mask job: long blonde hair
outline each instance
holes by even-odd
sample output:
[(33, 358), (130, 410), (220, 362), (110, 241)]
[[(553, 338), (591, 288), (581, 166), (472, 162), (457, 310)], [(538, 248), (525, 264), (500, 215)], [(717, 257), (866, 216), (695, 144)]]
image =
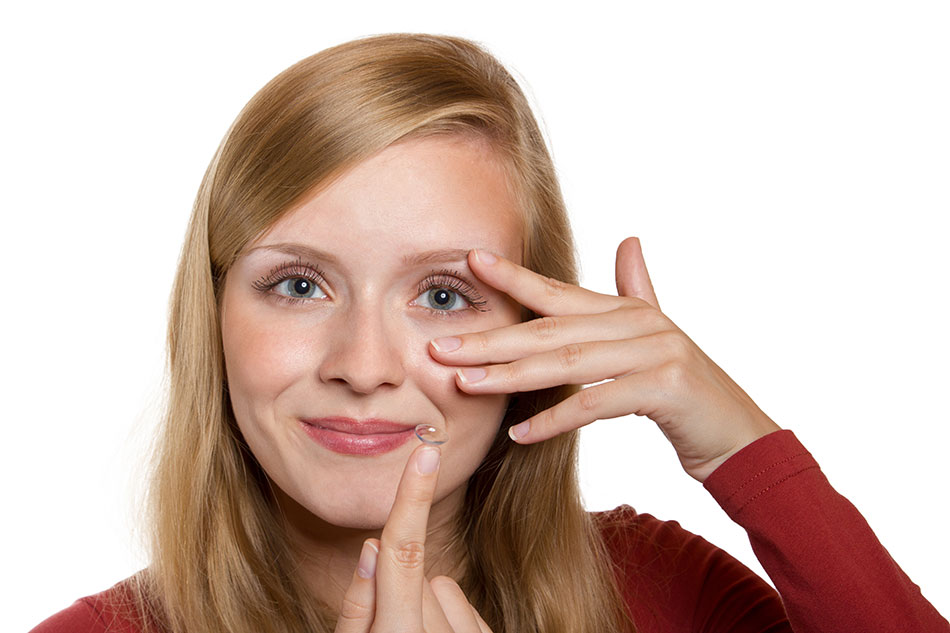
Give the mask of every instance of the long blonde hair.
[[(244, 247), (302, 199), (360, 161), (404, 138), (436, 134), (474, 135), (488, 141), (505, 163), (523, 214), (523, 265), (548, 277), (576, 284), (573, 241), (551, 158), (524, 95), (507, 71), (490, 55), (472, 42), (456, 38), (421, 35), (386, 35), (349, 42), (303, 60), (278, 75), (250, 100), (228, 131), (205, 174), (194, 207), (173, 288), (168, 335), (169, 400), (149, 491), (149, 522), (152, 563), (129, 584), (142, 623), (169, 632), (300, 633), (332, 630), (334, 615), (310, 595), (295, 571), (295, 557), (277, 518), (266, 475), (244, 443), (229, 404), (220, 335), (218, 301), (227, 272)], [(455, 539), (465, 558), (465, 576), (458, 579), (467, 596), (496, 633), (631, 630), (603, 543), (580, 499), (576, 465), (578, 436), (576, 431), (528, 447), (515, 444), (506, 437), (508, 427), (568, 396), (571, 387), (514, 395), (502, 427), (485, 461), (470, 480)]]

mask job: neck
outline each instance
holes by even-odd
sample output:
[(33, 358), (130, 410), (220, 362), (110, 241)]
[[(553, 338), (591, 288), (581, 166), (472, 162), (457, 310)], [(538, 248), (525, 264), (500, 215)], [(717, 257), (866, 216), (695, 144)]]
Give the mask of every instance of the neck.
[[(367, 529), (348, 528), (332, 525), (315, 516), (275, 486), (279, 513), (299, 562), (298, 572), (313, 596), (335, 613), (339, 613), (343, 598), (357, 566), (363, 543), (368, 538), (381, 538), (383, 528)], [(425, 574), (428, 579), (442, 574), (459, 580), (464, 570), (464, 555), (455, 539), (457, 520), (465, 493), (464, 486), (432, 505), (430, 510), (426, 538)]]

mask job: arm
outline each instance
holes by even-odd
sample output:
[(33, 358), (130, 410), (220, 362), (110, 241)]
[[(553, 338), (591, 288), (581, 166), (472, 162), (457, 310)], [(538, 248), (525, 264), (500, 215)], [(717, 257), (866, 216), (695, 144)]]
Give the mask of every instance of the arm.
[(794, 631), (883, 631), (950, 632), (950, 625), (933, 607), (889, 555), (855, 507), (833, 489), (815, 461), (790, 430), (772, 433), (745, 447), (712, 473), (703, 484), (730, 517), (748, 532), (754, 552), (779, 591)]

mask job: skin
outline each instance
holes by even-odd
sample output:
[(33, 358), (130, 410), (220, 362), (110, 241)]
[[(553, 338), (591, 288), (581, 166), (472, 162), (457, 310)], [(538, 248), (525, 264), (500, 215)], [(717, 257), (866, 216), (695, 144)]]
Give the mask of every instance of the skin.
[[(221, 324), (232, 402), (242, 433), (277, 488), (278, 502), (302, 553), (315, 595), (340, 606), (339, 633), (417, 630), (486, 633), (489, 629), (452, 579), (451, 562), (430, 556), (446, 540), (466, 482), (487, 451), (510, 394), (564, 384), (603, 383), (584, 390), (512, 429), (512, 440), (532, 444), (603, 418), (635, 414), (650, 417), (670, 440), (685, 471), (700, 482), (734, 453), (779, 427), (660, 310), (637, 238), (625, 239), (617, 251), (617, 296), (600, 294), (542, 277), (519, 265), (520, 235), (503, 172), (487, 147), (476, 142), (442, 137), (398, 143), (363, 163), (276, 224), (256, 246), (303, 241), (331, 251), (336, 260), (328, 273), (326, 299), (292, 311), (249, 287), (275, 263), (242, 256), (226, 280)], [(450, 441), (441, 448), (411, 445), (372, 459), (336, 456), (301, 435), (293, 417), (316, 414), (306, 407), (329, 407), (316, 413), (401, 419), (408, 410), (449, 431)], [(445, 247), (469, 250), (463, 264), (492, 310), (459, 318), (435, 318), (416, 303), (419, 272), (400, 263), (402, 254)], [(543, 318), (520, 324), (520, 306), (531, 308)]]
[[(485, 142), (434, 136), (396, 144), (366, 160), (283, 216), (267, 233), (249, 245), (228, 272), (221, 301), (221, 324), (230, 399), (241, 433), (273, 484), (282, 519), (305, 563), (302, 570), (315, 595), (330, 606), (340, 606), (365, 540), (372, 539), (383, 552), (377, 574), (380, 586), (374, 609), (387, 614), (387, 623), (410, 622), (429, 631), (450, 630), (436, 594), (447, 586), (450, 614), (455, 583), (435, 577), (458, 572), (452, 552), (445, 551), (468, 481), (497, 435), (509, 398), (507, 394), (467, 394), (455, 386), (455, 369), (437, 362), (427, 351), (431, 338), (515, 324), (520, 320), (520, 307), (506, 295), (478, 281), (470, 268), (467, 255), (473, 246), (504, 253), (517, 262), (521, 249), (520, 220), (502, 168)], [(418, 440), (413, 438), (393, 451), (375, 456), (339, 454), (313, 441), (304, 431), (300, 419), (335, 416), (386, 419), (414, 426), (424, 421), (446, 431), (451, 439), (439, 449), (441, 468), (406, 484), (397, 503), (397, 487)], [(459, 296), (454, 311), (438, 311), (419, 286), (435, 274), (440, 284), (470, 283), (478, 310)], [(454, 250), (449, 261), (406, 262), (404, 258), (446, 249)], [(320, 290), (307, 297), (292, 297), (292, 282), (305, 278)], [(322, 253), (299, 252), (305, 247)]]
[(618, 296), (606, 295), (544, 278), (504, 258), (486, 254), (470, 256), (470, 263), (479, 278), (540, 314), (542, 318), (512, 326), (433, 341), (429, 351), (441, 362), (459, 366), (456, 379), (460, 389), (472, 394), (511, 393), (539, 389), (561, 384), (588, 384), (610, 380), (581, 392), (511, 428), (510, 435), (518, 443), (531, 444), (598, 420), (634, 414), (652, 418), (672, 444), (686, 473), (702, 483), (723, 462), (753, 441), (780, 429), (749, 396), (660, 310), (637, 237), (625, 239), (618, 248), (616, 266)]

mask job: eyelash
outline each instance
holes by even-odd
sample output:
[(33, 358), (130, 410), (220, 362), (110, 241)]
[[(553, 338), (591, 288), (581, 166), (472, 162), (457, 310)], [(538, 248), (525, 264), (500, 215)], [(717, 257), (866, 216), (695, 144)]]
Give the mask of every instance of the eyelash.
[[(458, 271), (444, 269), (430, 274), (418, 285), (417, 292), (420, 295), (434, 288), (444, 288), (454, 291), (463, 298), (469, 304), (471, 308), (479, 312), (488, 312), (487, 302), (476, 289), (473, 285), (467, 282)], [(457, 316), (457, 313), (466, 311), (448, 311), (432, 310), (442, 316)]]
[(326, 284), (323, 272), (315, 265), (305, 264), (302, 260), (298, 259), (293, 262), (285, 263), (275, 267), (268, 274), (263, 276), (252, 284), (253, 288), (264, 294), (271, 294), (278, 302), (293, 304), (301, 303), (310, 300), (306, 298), (292, 297), (274, 293), (273, 288), (287, 279), (301, 278), (305, 279), (322, 289)]
[[(307, 280), (322, 289), (326, 285), (325, 278), (320, 268), (297, 259), (274, 267), (268, 274), (253, 282), (252, 287), (263, 294), (269, 294), (281, 303), (298, 304), (311, 300), (307, 298), (293, 297), (274, 293), (273, 289), (281, 283), (289, 279), (302, 278)], [(417, 289), (418, 296), (434, 288), (445, 288), (454, 291), (475, 310), (479, 312), (488, 312), (487, 302), (472, 284), (466, 281), (459, 271), (444, 269), (431, 273), (421, 281)], [(442, 317), (452, 317), (465, 312), (464, 310), (454, 311), (428, 310)]]

